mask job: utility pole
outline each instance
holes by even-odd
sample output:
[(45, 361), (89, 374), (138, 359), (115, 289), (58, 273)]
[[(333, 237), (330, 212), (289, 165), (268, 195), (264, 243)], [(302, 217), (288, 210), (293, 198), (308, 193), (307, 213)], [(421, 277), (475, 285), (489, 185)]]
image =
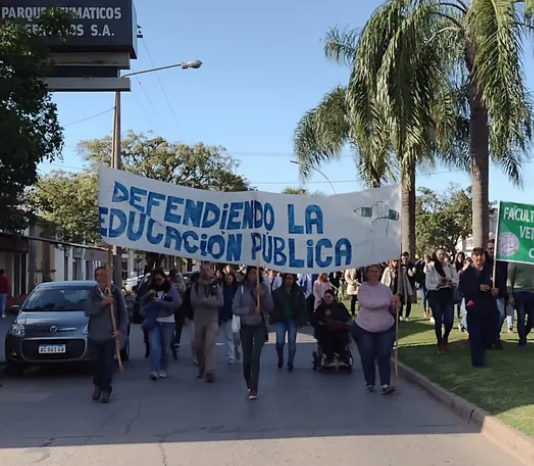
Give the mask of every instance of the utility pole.
[[(112, 147), (112, 159), (111, 167), (120, 171), (121, 165), (121, 95), (120, 91), (116, 91), (115, 94), (114, 117), (113, 124)], [(122, 248), (114, 245), (113, 250), (113, 282), (120, 290), (122, 287)]]
[[(112, 156), (111, 165), (113, 169), (121, 170), (121, 91), (115, 91), (115, 100), (113, 121), (112, 142)], [(199, 60), (195, 60), (166, 66), (129, 73), (122, 76), (122, 78), (126, 78), (138, 75), (156, 72), (179, 67), (183, 70), (190, 69), (199, 69), (203, 63)], [(122, 248), (114, 245), (113, 250), (113, 282), (120, 290), (122, 287)]]

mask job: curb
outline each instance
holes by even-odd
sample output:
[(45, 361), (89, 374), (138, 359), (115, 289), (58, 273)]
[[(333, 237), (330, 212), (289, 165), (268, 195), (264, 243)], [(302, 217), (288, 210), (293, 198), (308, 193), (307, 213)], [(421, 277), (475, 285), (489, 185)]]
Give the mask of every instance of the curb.
[(399, 361), (398, 363), (399, 371), (399, 375), (409, 382), (417, 386), (425, 391), (434, 399), (461, 418), (467, 423), (478, 427), (481, 433), (491, 441), (505, 450), (519, 460), (530, 465), (534, 464), (534, 440), (515, 429), (509, 426), (482, 409), (462, 398), (449, 392), (431, 381), (423, 375)]

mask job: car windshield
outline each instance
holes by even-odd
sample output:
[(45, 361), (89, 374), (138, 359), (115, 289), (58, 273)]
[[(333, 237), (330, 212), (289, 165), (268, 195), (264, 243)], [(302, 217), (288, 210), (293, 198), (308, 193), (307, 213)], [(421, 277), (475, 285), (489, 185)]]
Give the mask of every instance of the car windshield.
[(49, 288), (36, 289), (32, 292), (24, 305), (24, 311), (76, 311), (85, 309), (89, 293), (92, 288), (87, 286), (83, 287)]

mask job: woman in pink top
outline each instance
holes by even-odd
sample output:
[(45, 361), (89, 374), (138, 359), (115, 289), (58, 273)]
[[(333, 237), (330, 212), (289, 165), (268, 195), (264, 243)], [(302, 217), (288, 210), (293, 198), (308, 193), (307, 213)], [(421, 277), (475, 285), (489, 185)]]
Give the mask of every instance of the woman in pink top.
[(360, 355), (363, 372), (367, 387), (366, 392), (373, 392), (375, 388), (375, 381), (376, 377), (375, 362), (377, 362), (382, 394), (387, 395), (393, 393), (396, 389), (390, 385), (391, 377), (390, 359), (396, 335), (395, 330), (395, 319), (396, 307), (400, 307), (400, 300), (398, 295), (393, 295), (391, 289), (380, 282), (380, 270), (378, 266), (372, 265), (366, 268), (367, 281), (360, 286), (358, 295), (359, 305), (359, 311), (352, 328), (352, 335), (357, 344)]
[(325, 273), (320, 273), (313, 286), (313, 293), (315, 300), (314, 307), (314, 311), (321, 303), (323, 298), (326, 291), (331, 289), (331, 285), (328, 281), (328, 275)]

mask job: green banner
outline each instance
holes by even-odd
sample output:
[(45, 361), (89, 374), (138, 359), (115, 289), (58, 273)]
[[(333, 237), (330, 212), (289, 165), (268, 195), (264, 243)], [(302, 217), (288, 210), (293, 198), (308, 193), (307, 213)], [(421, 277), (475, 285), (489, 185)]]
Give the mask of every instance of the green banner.
[(499, 216), (497, 230), (497, 238), (495, 256), (497, 260), (530, 264), (534, 264), (534, 205), (506, 202), (501, 202), (499, 208)]

